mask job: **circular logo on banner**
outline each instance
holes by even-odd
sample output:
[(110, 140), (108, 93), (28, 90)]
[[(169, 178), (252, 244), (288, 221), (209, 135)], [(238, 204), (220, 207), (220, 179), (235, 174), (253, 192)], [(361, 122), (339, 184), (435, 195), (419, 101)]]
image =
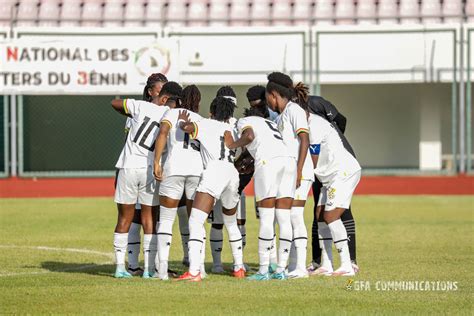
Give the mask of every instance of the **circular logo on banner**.
[(170, 68), (170, 52), (168, 48), (156, 44), (156, 45), (149, 47), (144, 47), (138, 50), (135, 54), (135, 66), (138, 72), (143, 76), (147, 76), (152, 73), (158, 73), (167, 74)]

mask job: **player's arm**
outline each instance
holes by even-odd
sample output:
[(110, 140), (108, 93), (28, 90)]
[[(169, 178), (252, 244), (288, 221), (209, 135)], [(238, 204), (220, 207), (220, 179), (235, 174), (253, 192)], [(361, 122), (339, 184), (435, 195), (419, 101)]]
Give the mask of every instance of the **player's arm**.
[(297, 181), (296, 186), (298, 189), (301, 184), (302, 176), (302, 172), (306, 157), (308, 152), (309, 146), (309, 135), (307, 131), (308, 130), (303, 130), (298, 133), (298, 137), (300, 141), (299, 151), (297, 165)]
[(154, 169), (154, 176), (156, 180), (161, 181), (163, 180), (162, 168), (161, 163), (161, 158), (165, 147), (167, 143), (167, 140), (170, 129), (170, 124), (163, 120), (160, 126), (160, 130), (155, 143), (155, 148)]
[(113, 99), (111, 102), (111, 104), (114, 110), (115, 110), (121, 114), (126, 116), (131, 117), (131, 115), (127, 107), (127, 99)]
[(230, 150), (235, 149), (239, 147), (244, 147), (249, 144), (254, 140), (255, 136), (252, 127), (248, 127), (243, 129), (242, 136), (238, 139), (234, 141), (234, 140), (230, 131), (226, 131), (224, 135), (225, 146), (226, 145)]

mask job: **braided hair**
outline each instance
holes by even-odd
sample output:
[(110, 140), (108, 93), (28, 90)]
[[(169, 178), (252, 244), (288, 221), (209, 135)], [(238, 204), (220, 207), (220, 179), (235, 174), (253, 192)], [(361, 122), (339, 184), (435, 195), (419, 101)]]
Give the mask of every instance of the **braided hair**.
[(287, 75), (283, 73), (279, 72), (274, 72), (268, 75), (268, 82), (266, 88), (266, 92), (271, 92), (275, 91), (283, 97), (289, 100), (298, 103), (306, 112), (308, 107), (307, 103), (308, 99), (308, 87), (301, 82), (298, 83), (294, 86), (291, 78)]
[(153, 98), (149, 93), (149, 89), (153, 88), (156, 84), (160, 82), (163, 83), (169, 82), (166, 76), (161, 73), (154, 73), (148, 77), (147, 82), (145, 86), (143, 91), (143, 95), (142, 99), (145, 101), (151, 102)]
[(189, 85), (183, 89), (183, 94), (182, 103), (180, 107), (184, 108), (197, 113), (199, 111), (199, 107), (201, 99), (201, 95), (200, 91), (197, 87), (196, 85)]
[(235, 107), (236, 107), (234, 103), (230, 100), (224, 97), (220, 96), (216, 97), (216, 99), (215, 97), (210, 106), (210, 112), (215, 120), (225, 122), (229, 120), (233, 115)]

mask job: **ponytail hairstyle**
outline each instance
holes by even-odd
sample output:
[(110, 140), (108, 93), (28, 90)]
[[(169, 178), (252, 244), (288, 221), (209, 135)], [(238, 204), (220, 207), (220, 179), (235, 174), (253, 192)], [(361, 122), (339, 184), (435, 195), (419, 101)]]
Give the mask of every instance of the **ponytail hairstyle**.
[(148, 77), (147, 82), (145, 86), (143, 91), (143, 95), (142, 99), (145, 101), (152, 102), (153, 98), (149, 93), (149, 89), (153, 88), (155, 84), (160, 82), (164, 83), (168, 82), (168, 80), (166, 76), (161, 73), (154, 73)]
[(197, 113), (199, 111), (199, 107), (201, 99), (201, 95), (200, 91), (197, 87), (196, 85), (189, 85), (183, 89), (183, 95), (181, 107)]
[(266, 91), (270, 93), (271, 92), (276, 91), (280, 96), (297, 103), (307, 112), (308, 105), (307, 107), (308, 96), (308, 87), (301, 82), (298, 83), (294, 86), (291, 78), (287, 75), (283, 73), (279, 72), (273, 72), (267, 76), (268, 82), (266, 87)]

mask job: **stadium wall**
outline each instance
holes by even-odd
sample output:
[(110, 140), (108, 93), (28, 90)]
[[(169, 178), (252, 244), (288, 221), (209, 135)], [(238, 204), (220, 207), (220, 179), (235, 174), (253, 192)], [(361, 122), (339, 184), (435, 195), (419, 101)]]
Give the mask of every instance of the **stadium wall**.
[[(110, 109), (110, 99), (117, 97), (138, 97), (147, 74), (162, 68), (163, 56), (169, 56), (165, 69), (170, 79), (186, 84), (198, 83), (203, 95), (201, 114), (207, 116), (210, 102), (220, 84), (230, 84), (237, 90), (239, 105), (236, 115), (240, 115), (246, 102), (245, 92), (250, 84), (265, 82), (265, 74), (275, 70), (284, 71), (310, 85), (311, 90), (331, 100), (349, 119), (347, 134), (365, 170), (376, 173), (456, 173), (460, 142), (467, 138), (472, 149), (472, 135), (460, 129), (459, 92), (460, 69), (464, 69), (474, 57), (472, 46), (474, 39), (473, 32), (467, 31), (467, 48), (457, 41), (459, 34), (474, 27), (468, 25), (460, 29), (459, 25), (421, 26), (410, 26), (303, 28), (183, 28), (156, 30), (128, 29), (125, 34), (120, 28), (98, 29), (76, 28), (72, 29), (18, 28), (1, 34), (11, 38), (2, 44), (0, 72), (27, 71), (34, 69), (54, 69), (74, 76), (76, 70), (112, 69), (129, 72), (129, 84), (123, 87), (93, 85), (77, 86), (77, 81), (61, 86), (50, 86), (44, 81), (39, 85), (2, 85), (2, 94), (19, 95), (8, 99), (12, 109), (18, 110), (19, 138), (18, 164), (20, 176), (108, 176), (113, 174), (113, 166), (122, 146), (124, 118), (117, 115)], [(5, 46), (49, 48), (53, 45), (68, 48), (89, 44), (91, 61), (83, 63), (21, 62), (17, 60), (5, 62)], [(104, 47), (121, 51), (128, 48), (127, 54), (118, 53), (119, 58), (94, 59), (95, 52), (103, 51)], [(154, 52), (159, 52), (155, 68), (147, 66), (147, 58), (154, 58)], [(462, 77), (472, 83), (469, 67)], [(167, 55), (163, 55), (163, 45), (168, 45)], [(18, 100), (18, 107), (13, 106), (13, 100)], [(465, 122), (472, 122), (472, 113)], [(2, 130), (5, 137), (7, 128)]]

